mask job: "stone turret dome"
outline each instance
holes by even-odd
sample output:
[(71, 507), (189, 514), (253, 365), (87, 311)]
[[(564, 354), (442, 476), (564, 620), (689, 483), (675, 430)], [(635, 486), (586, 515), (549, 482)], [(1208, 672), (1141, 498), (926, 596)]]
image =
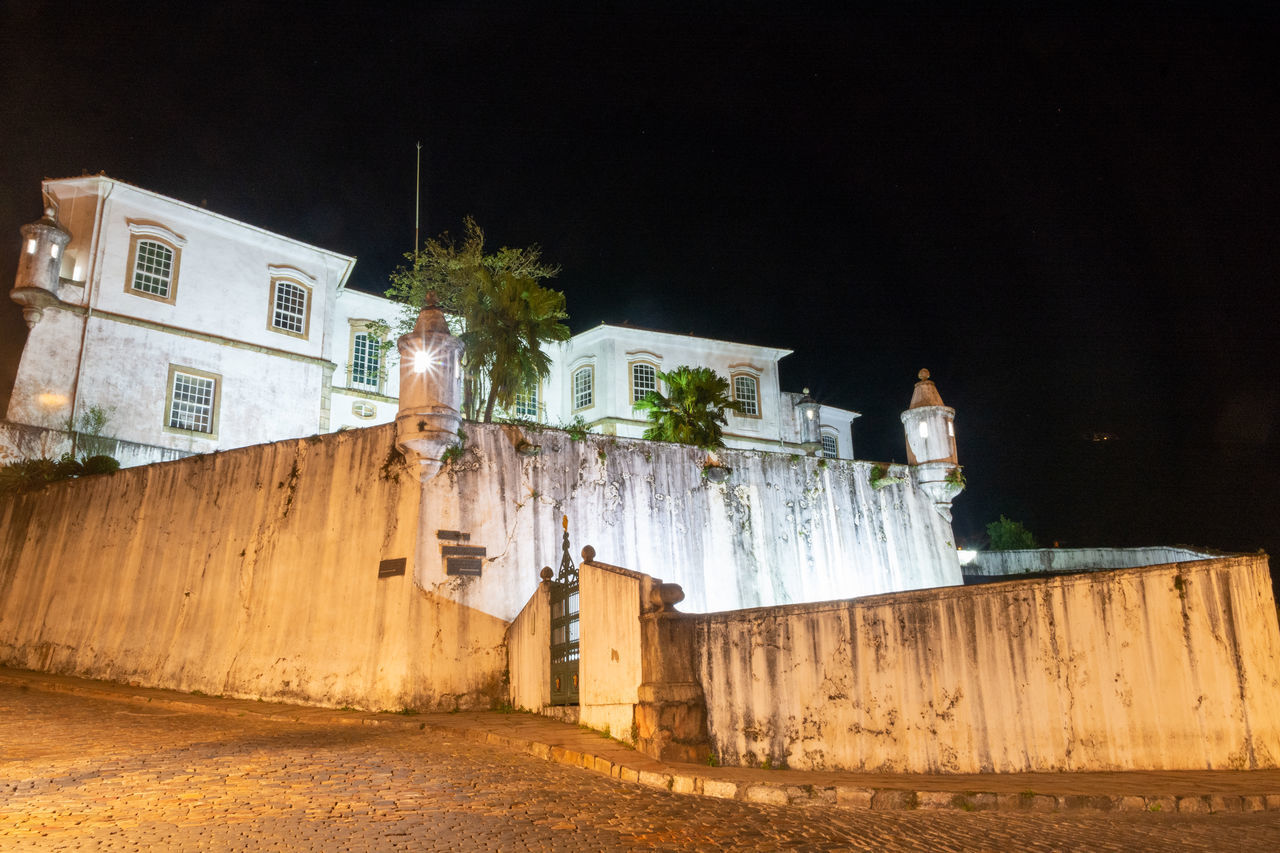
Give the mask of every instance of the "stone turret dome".
[(942, 399), (930, 377), (930, 372), (926, 369), (921, 369), (918, 374), (919, 381), (915, 384), (909, 408), (913, 409), (931, 406), (944, 406)]

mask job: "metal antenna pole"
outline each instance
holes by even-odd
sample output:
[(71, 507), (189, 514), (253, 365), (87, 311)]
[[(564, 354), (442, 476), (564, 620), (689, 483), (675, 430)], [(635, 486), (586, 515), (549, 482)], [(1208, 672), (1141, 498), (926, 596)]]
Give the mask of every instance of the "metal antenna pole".
[(415, 192), (415, 222), (414, 253), (417, 258), (419, 243), (420, 207), (421, 161), (421, 154), (422, 144), (419, 140), (416, 144), (417, 152), (417, 162)]

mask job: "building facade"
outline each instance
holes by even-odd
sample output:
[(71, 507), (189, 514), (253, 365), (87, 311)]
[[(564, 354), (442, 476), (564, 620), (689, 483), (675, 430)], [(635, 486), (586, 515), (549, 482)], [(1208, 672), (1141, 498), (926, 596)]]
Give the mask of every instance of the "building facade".
[[(11, 294), (30, 327), (10, 400), (0, 453), (5, 460), (32, 454), (30, 436), (39, 432), (41, 454), (69, 449), (72, 431), (94, 428), (117, 444), (117, 454), (128, 465), (392, 421), (396, 415), (400, 380), (383, 329), (395, 326), (404, 309), (390, 300), (346, 288), (356, 260), (101, 175), (43, 182), (45, 217), (24, 227), (20, 263)], [(633, 404), (649, 390), (663, 390), (658, 373), (683, 365), (710, 367), (728, 379), (743, 412), (730, 414), (724, 437), (729, 448), (808, 451), (836, 458), (853, 458), (852, 423), (857, 413), (825, 406), (780, 388), (778, 362), (791, 351), (612, 325), (600, 325), (551, 348), (552, 374), (521, 397), (507, 416), (560, 426), (581, 418), (594, 433), (640, 437), (647, 422)]]

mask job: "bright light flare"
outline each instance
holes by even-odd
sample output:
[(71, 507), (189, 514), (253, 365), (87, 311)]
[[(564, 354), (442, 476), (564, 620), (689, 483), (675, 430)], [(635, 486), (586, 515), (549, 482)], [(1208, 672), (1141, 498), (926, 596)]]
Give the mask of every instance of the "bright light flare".
[(434, 346), (424, 349), (418, 349), (413, 352), (410, 363), (412, 372), (416, 374), (435, 373), (442, 367), (443, 362), (440, 354)]

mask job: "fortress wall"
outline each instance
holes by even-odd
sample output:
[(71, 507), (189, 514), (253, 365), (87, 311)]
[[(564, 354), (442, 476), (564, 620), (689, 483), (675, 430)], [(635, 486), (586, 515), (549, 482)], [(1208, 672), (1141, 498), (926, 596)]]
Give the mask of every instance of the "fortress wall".
[(1215, 554), (1175, 546), (1151, 546), (1126, 548), (1053, 548), (980, 551), (973, 562), (963, 568), (964, 574), (978, 576), (1013, 576), (1030, 573), (1128, 568), (1215, 558)]
[(1247, 769), (1280, 767), (1280, 635), (1265, 556), (1243, 556), (1036, 580), (1018, 580), (972, 587), (911, 592), (865, 599), (701, 615), (699, 662), (714, 750), (724, 764), (783, 763), (793, 768), (952, 773), (1137, 769)]
[[(702, 478), (705, 453), (686, 447), (595, 435), (574, 442), (564, 431), (468, 424), (466, 449), (423, 487), (393, 449), (395, 425), (384, 425), (231, 450), (49, 485), (38, 492), (0, 500), (0, 661), (15, 666), (217, 694), (270, 697), (338, 706), (445, 708), (507, 699), (505, 630), (537, 588), (539, 567), (561, 563), (562, 515), (569, 516), (573, 559), (589, 543), (609, 562), (643, 566), (686, 588), (688, 609), (718, 609), (834, 598), (961, 582), (949, 526), (910, 480), (875, 490), (867, 482), (869, 464), (747, 451), (720, 454), (733, 473), (723, 485)], [(446, 547), (483, 548), (480, 575), (449, 574)], [(378, 579), (379, 560), (405, 558), (405, 575)]]
[[(707, 454), (692, 447), (594, 435), (574, 442), (566, 432), (468, 424), (466, 453), (437, 477), (463, 497), (440, 517), (471, 531), (483, 529), (489, 551), (519, 561), (518, 573), (495, 576), (478, 597), (504, 619), (513, 619), (533, 591), (539, 566), (560, 564), (560, 515), (568, 515), (574, 561), (583, 545), (592, 545), (603, 562), (638, 567), (662, 580), (682, 584), (687, 597), (682, 609), (706, 611), (834, 599), (963, 583), (950, 527), (903, 469), (895, 472), (906, 480), (874, 490), (868, 481), (871, 463), (810, 458), (770, 452), (722, 450), (717, 455), (732, 472), (725, 483), (711, 483), (702, 476)], [(522, 456), (515, 450), (522, 440), (540, 447), (538, 456)]]
[[(6, 665), (206, 693), (374, 708), (483, 706), (505, 694), (504, 621), (413, 586), (419, 493), (415, 477), (385, 468), (395, 428), (387, 426), (250, 447), (50, 485), (37, 492), (0, 502), (0, 658)], [(407, 574), (378, 579), (380, 559), (406, 557)]]

